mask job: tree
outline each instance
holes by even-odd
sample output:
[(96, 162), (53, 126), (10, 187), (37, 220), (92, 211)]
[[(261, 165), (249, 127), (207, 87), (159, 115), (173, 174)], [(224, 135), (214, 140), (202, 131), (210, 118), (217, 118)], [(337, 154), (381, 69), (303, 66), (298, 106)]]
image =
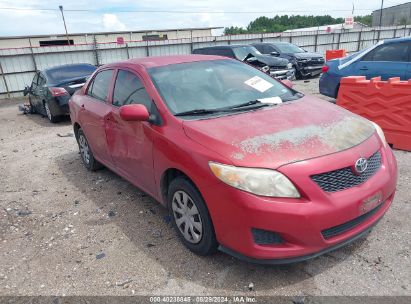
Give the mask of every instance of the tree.
[[(271, 18), (264, 16), (259, 17), (249, 23), (246, 29), (239, 27), (226, 27), (223, 33), (228, 34), (262, 33), (280, 32), (292, 29), (329, 25), (334, 24), (339, 24), (344, 22), (344, 18), (334, 18), (329, 15), (318, 16), (308, 15), (277, 15)], [(354, 17), (354, 20), (371, 26), (372, 21), (372, 15), (367, 15), (365, 16), (360, 16)]]

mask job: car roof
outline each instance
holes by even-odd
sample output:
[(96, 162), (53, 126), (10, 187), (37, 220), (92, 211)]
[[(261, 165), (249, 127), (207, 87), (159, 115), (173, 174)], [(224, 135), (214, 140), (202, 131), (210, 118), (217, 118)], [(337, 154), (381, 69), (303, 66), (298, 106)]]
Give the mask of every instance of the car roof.
[(81, 66), (84, 67), (84, 66), (93, 67), (96, 69), (97, 68), (93, 65), (86, 63), (81, 63), (77, 64), (68, 64), (56, 66), (50, 67), (42, 70), (41, 72), (45, 73), (57, 70), (68, 68), (77, 67)]
[(235, 44), (231, 45), (227, 45), (213, 46), (201, 48), (194, 49), (197, 50), (216, 49), (232, 49), (240, 47), (253, 47), (252, 45), (244, 44)]
[(192, 62), (204, 61), (217, 60), (221, 60), (223, 59), (228, 60), (228, 58), (223, 57), (219, 56), (190, 54), (191, 55), (180, 55), (162, 56), (158, 56), (139, 58), (131, 59), (124, 61), (108, 64), (104, 65), (104, 67), (120, 67), (141, 66), (147, 68), (157, 67), (162, 66), (176, 64)]
[(405, 37), (389, 39), (384, 40), (384, 44), (396, 43), (401, 42), (411, 42), (411, 36), (407, 36), (409, 37)]
[(284, 41), (275, 41), (273, 42), (264, 42), (254, 43), (251, 45), (266, 45), (275, 44), (273, 45), (278, 44), (292, 44), (292, 43)]

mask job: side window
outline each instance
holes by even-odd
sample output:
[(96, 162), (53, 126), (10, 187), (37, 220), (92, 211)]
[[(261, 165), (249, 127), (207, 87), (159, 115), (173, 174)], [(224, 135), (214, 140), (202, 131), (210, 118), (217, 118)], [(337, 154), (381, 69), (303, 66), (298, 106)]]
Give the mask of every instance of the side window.
[(124, 105), (133, 104), (144, 104), (149, 111), (151, 107), (151, 100), (148, 94), (145, 89), (143, 84), (138, 77), (134, 74), (128, 71), (124, 70), (119, 70), (116, 80), (115, 85), (113, 97), (113, 105), (119, 107)]
[(399, 43), (393, 44), (383, 45), (372, 51), (363, 57), (362, 61), (386, 61), (399, 62), (408, 61), (408, 53), (409, 47), (408, 43)]
[(265, 45), (264, 48), (264, 54), (270, 54), (271, 52), (275, 52), (276, 50), (273, 46), (269, 45)]
[(100, 72), (94, 77), (94, 78), (92, 82), (89, 87), (87, 94), (92, 97), (98, 99), (102, 101), (107, 101), (110, 83), (112, 78), (113, 70), (105, 70)]
[(265, 54), (265, 45), (257, 44), (258, 45), (253, 45), (257, 50), (263, 54)]

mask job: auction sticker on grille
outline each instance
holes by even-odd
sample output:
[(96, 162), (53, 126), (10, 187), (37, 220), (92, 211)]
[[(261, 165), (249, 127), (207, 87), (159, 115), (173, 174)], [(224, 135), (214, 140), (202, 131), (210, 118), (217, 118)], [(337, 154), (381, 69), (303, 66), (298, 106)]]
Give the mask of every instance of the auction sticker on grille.
[(379, 205), (382, 201), (382, 195), (380, 191), (372, 196), (366, 199), (361, 203), (360, 208), (360, 213), (362, 214), (366, 213), (370, 211)]
[(271, 88), (273, 85), (267, 81), (257, 76), (255, 76), (244, 82), (244, 83), (257, 90), (261, 92), (264, 92)]

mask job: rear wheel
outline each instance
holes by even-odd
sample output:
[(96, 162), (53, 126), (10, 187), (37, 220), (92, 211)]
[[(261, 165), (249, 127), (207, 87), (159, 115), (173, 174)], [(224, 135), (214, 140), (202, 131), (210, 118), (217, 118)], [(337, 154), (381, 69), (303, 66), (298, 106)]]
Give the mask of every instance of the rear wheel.
[(50, 122), (54, 123), (58, 121), (58, 116), (54, 115), (47, 101), (45, 101), (44, 104), (44, 109), (46, 113), (46, 115)]
[(185, 177), (176, 177), (170, 184), (167, 197), (169, 209), (172, 214), (173, 225), (180, 239), (185, 246), (193, 252), (199, 255), (209, 255), (215, 253), (217, 248), (217, 243), (213, 226), (208, 210), (199, 192), (193, 184)]
[(88, 170), (93, 171), (97, 170), (101, 168), (102, 168), (102, 164), (95, 159), (87, 140), (81, 128), (77, 132), (77, 140), (82, 161), (84, 165)]

